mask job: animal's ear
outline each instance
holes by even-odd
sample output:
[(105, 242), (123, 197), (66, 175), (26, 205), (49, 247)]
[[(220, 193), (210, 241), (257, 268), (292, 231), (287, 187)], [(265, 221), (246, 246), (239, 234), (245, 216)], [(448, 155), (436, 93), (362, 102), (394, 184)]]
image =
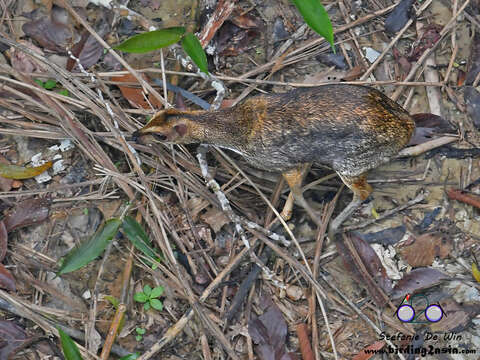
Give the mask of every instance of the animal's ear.
[(161, 124), (161, 123), (165, 122), (166, 118), (166, 111), (164, 110), (162, 110), (153, 115), (153, 116), (150, 120), (147, 125)]
[(173, 127), (173, 128), (177, 134), (181, 137), (183, 137), (187, 132), (187, 126), (184, 124), (178, 124)]

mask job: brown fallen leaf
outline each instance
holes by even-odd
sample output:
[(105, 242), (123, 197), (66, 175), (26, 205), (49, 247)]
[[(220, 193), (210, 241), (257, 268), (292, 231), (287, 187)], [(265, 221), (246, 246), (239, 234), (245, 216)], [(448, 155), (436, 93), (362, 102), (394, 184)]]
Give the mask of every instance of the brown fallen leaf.
[(23, 343), (27, 340), (27, 335), (23, 328), (22, 328), (14, 322), (10, 320), (0, 320), (0, 359), (10, 359), (15, 352), (15, 350), (21, 347)]
[(480, 305), (476, 303), (475, 304), (457, 303), (452, 297), (438, 302), (444, 313), (444, 315), (441, 320), (435, 323), (430, 323), (430, 328), (432, 332), (442, 332), (440, 333), (454, 332), (458, 333), (463, 332), (467, 328), (473, 318), (474, 319), (480, 312)]
[[(353, 234), (344, 234), (344, 241), (336, 241), (335, 243), (338, 252), (341, 256), (346, 269), (356, 278), (359, 283), (364, 284), (367, 290), (375, 302), (379, 306), (384, 306), (387, 302), (387, 294), (391, 293), (392, 287), (391, 281), (388, 277), (386, 271), (376, 253), (371, 246), (364, 240)], [(349, 241), (353, 244), (353, 249), (347, 246)]]
[(376, 342), (366, 347), (351, 359), (354, 360), (367, 360), (374, 356), (375, 355), (374, 351), (377, 351), (381, 349), (385, 346), (385, 342), (383, 341), (376, 341)]
[(49, 198), (37, 198), (35, 199), (28, 199), (17, 204), (13, 210), (6, 215), (3, 221), (7, 231), (10, 232), (16, 229), (38, 223), (48, 218), (51, 202)]
[[(96, 64), (103, 55), (104, 51), (103, 45), (92, 35), (87, 31), (85, 30), (82, 35), (80, 40), (72, 47), (72, 52), (75, 57), (79, 59), (81, 65), (86, 69), (87, 69)], [(111, 21), (112, 13), (109, 9), (102, 7), (98, 11), (102, 13), (98, 16), (95, 25), (95, 31), (100, 37), (105, 38), (111, 30)], [(67, 62), (67, 70), (71, 71), (78, 68), (77, 62), (70, 57)]]
[(229, 218), (227, 217), (223, 211), (217, 208), (212, 207), (205, 213), (200, 216), (200, 219), (204, 221), (206, 223), (212, 228), (215, 233), (219, 232), (222, 227), (226, 224), (230, 222)]
[(251, 29), (262, 28), (263, 24), (261, 19), (253, 16), (250, 13), (244, 14), (241, 11), (241, 9), (237, 8), (233, 15), (231, 16), (229, 20), (231, 21), (237, 26), (243, 29)]
[(358, 65), (356, 66), (355, 66), (344, 74), (342, 78), (343, 81), (351, 81), (359, 79), (365, 72), (366, 68), (362, 65)]
[[(142, 89), (138, 83), (137, 79), (131, 74), (129, 74), (113, 77), (110, 79), (115, 82), (126, 83), (133, 83), (137, 85), (121, 85), (117, 84), (122, 94), (129, 102), (133, 107), (147, 109), (151, 108), (150, 104), (147, 102), (143, 93)], [(156, 109), (160, 109), (164, 106), (159, 100), (154, 97), (150, 97), (149, 100), (152, 106)], [(145, 80), (149, 82), (147, 75), (143, 74), (141, 75)]]
[(52, 167), (52, 161), (49, 161), (44, 164), (37, 167), (24, 167), (16, 165), (6, 164), (0, 163), (0, 176), (9, 179), (17, 179), (15, 180), (23, 179), (27, 179), (32, 178), (40, 174)]
[(436, 42), (440, 39), (440, 31), (442, 30), (442, 26), (434, 23), (431, 23), (425, 27), (424, 32), (421, 38), (415, 42), (410, 53), (408, 57), (409, 61), (417, 61), (424, 52), (428, 49), (434, 46)]
[(62, 23), (52, 20), (51, 16), (42, 16), (36, 20), (26, 23), (22, 27), (22, 29), (26, 35), (38, 42), (43, 48), (60, 53), (65, 53), (67, 48), (74, 43), (78, 35), (68, 26)]
[(220, 29), (215, 37), (216, 41), (216, 47), (217, 51), (220, 56), (237, 56), (242, 53), (251, 48), (253, 39), (259, 35), (259, 31), (252, 29), (242, 29), (230, 21), (226, 21)]
[(418, 145), (431, 140), (436, 137), (442, 136), (446, 133), (455, 133), (456, 131), (450, 124), (447, 120), (440, 116), (434, 114), (428, 113), (419, 113), (411, 115), (415, 122), (415, 128), (414, 133), (408, 145)]
[(436, 269), (425, 267), (423, 268), (418, 268), (413, 270), (409, 273), (404, 276), (396, 285), (393, 290), (392, 297), (394, 299), (403, 298), (406, 294), (410, 294), (414, 293), (419, 290), (426, 289), (434, 286), (438, 284), (443, 280), (449, 278), (449, 276)]
[(14, 277), (12, 275), (9, 270), (5, 268), (5, 267), (1, 262), (0, 265), (0, 288), (2, 288), (6, 289), (10, 291), (16, 291), (16, 285)]
[(272, 303), (262, 315), (249, 321), (248, 328), (249, 334), (254, 342), (258, 345), (256, 348), (256, 354), (260, 360), (294, 360), (295, 358), (293, 354), (287, 353), (285, 345), (287, 330), (287, 324), (282, 314), (276, 305)]
[[(18, 71), (27, 73), (36, 72), (45, 72), (46, 70), (45, 66), (38, 60), (28, 55), (23, 51), (19, 49), (12, 47), (7, 52), (11, 62), (13, 68)], [(25, 40), (19, 40), (18, 43), (24, 46), (30, 50), (34, 53), (44, 56), (44, 53), (41, 49), (30, 42)]]
[(413, 267), (430, 266), (436, 257), (440, 257), (442, 259), (446, 258), (452, 250), (452, 242), (446, 235), (439, 232), (435, 232), (433, 233), (429, 233), (423, 234), (417, 237), (412, 244), (403, 247), (399, 249), (399, 253), (406, 262)]

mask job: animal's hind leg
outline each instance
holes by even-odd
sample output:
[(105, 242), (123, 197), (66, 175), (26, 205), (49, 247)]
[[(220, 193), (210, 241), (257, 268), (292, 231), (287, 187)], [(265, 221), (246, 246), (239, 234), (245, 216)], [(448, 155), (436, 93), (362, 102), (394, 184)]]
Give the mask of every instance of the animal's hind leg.
[[(302, 206), (316, 224), (320, 226), (321, 222), (303, 196), (302, 183), (307, 173), (310, 168), (311, 164), (304, 164), (297, 168), (287, 171), (282, 174), (289, 186), (294, 199)], [(288, 199), (286, 205), (282, 211), (282, 214), (286, 214), (291, 213), (291, 208), (286, 208), (289, 206), (291, 207), (291, 203), (289, 204)]]
[(334, 236), (343, 222), (347, 220), (352, 214), (370, 194), (372, 192), (372, 188), (366, 180), (366, 176), (367, 175), (363, 174), (357, 177), (348, 177), (338, 174), (347, 187), (349, 187), (353, 192), (353, 198), (351, 202), (347, 205), (337, 217), (330, 222), (329, 229), (329, 236), (330, 240), (334, 240)]

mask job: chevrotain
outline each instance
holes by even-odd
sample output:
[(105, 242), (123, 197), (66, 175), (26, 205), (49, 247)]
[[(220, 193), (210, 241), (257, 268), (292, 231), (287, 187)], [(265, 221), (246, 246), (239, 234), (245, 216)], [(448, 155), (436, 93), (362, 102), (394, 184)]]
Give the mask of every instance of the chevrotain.
[(199, 143), (216, 145), (240, 153), (253, 166), (270, 171), (281, 171), (292, 191), (293, 196), (305, 209), (318, 225), (318, 218), (303, 197), (301, 183), (311, 163), (325, 165), (333, 169), (354, 193), (353, 200), (330, 225), (330, 237), (340, 225), (368, 196), (373, 190), (366, 180), (366, 172), (393, 158), (409, 141), (414, 129), (414, 121), (403, 108), (376, 89), (358, 85), (332, 84), (323, 86), (296, 89), (286, 93), (261, 95), (249, 98), (236, 106), (215, 111), (182, 111), (171, 109), (158, 112), (147, 125), (133, 134), (135, 140), (149, 134), (160, 141), (180, 144)]

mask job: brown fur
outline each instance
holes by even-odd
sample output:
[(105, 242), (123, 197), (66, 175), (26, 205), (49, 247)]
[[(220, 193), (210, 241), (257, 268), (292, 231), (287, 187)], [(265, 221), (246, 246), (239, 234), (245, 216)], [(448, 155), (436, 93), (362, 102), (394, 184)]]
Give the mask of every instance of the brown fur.
[[(170, 109), (157, 113), (149, 123), (134, 135), (138, 136), (152, 134), (162, 135), (162, 141), (178, 143), (207, 143), (231, 149), (241, 153), (254, 166), (268, 170), (285, 172), (307, 163), (328, 165), (345, 178), (356, 178), (368, 170), (390, 160), (407, 144), (414, 130), (414, 122), (407, 112), (396, 103), (375, 89), (362, 86), (348, 85), (328, 85), (318, 87), (297, 89), (283, 94), (260, 95), (248, 99), (232, 108), (213, 111), (180, 111)], [(361, 182), (355, 185), (361, 187), (368, 185)]]

